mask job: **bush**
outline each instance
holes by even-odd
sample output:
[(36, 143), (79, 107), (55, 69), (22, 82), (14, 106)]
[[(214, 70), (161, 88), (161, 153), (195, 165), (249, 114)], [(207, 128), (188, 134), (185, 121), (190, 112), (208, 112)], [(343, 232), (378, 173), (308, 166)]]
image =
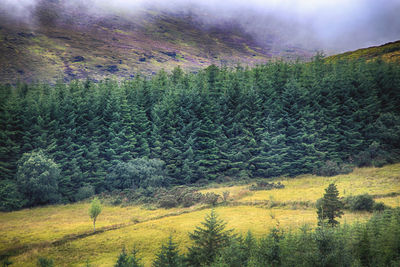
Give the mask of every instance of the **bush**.
[(203, 198), (203, 196), (201, 193), (197, 192), (192, 192), (184, 195), (181, 202), (184, 207), (188, 207), (192, 206), (201, 202)]
[(92, 197), (95, 193), (94, 187), (91, 185), (84, 185), (86, 186), (82, 186), (75, 195), (75, 201), (80, 201)]
[(176, 196), (170, 195), (165, 195), (160, 199), (158, 203), (161, 208), (170, 208), (177, 207), (179, 204), (175, 197)]
[(375, 202), (372, 196), (371, 196), (367, 194), (362, 194), (364, 195), (350, 196), (344, 199), (345, 206), (346, 208), (351, 210), (352, 211), (368, 211), (372, 213)]
[(254, 185), (250, 186), (249, 190), (253, 191), (260, 190), (264, 190), (281, 189), (285, 187), (285, 186), (279, 182), (276, 183), (272, 182), (271, 183), (263, 181), (259, 181), (261, 182), (257, 182), (256, 185)]
[(384, 203), (380, 202), (375, 202), (373, 206), (373, 210), (376, 211), (383, 211), (388, 208)]
[(216, 205), (220, 196), (220, 195), (217, 194), (213, 192), (208, 192), (210, 193), (206, 193), (203, 197), (203, 203), (214, 206)]
[[(158, 203), (160, 206), (165, 204), (170, 205), (176, 205), (172, 207), (175, 207), (181, 205), (185, 207), (189, 207), (201, 202), (202, 202), (204, 196), (200, 193), (196, 191), (196, 189), (184, 186), (178, 186), (168, 190), (164, 188), (160, 188), (155, 194), (153, 198), (158, 199)], [(174, 200), (172, 203), (172, 198)], [(165, 202), (170, 202), (169, 204)]]
[(346, 174), (352, 172), (352, 168), (348, 165), (344, 164), (341, 165), (336, 162), (328, 160), (324, 164), (314, 171), (314, 173), (320, 176), (323, 176), (328, 177), (337, 175), (342, 174)]
[(52, 160), (46, 157), (42, 151), (35, 151), (33, 152), (24, 154), (18, 163), (17, 179), (17, 183), (19, 187), (19, 191), (24, 195), (28, 202), (29, 207), (30, 206), (45, 204), (50, 204), (58, 202), (60, 199), (60, 195), (58, 191), (58, 184), (60, 176), (60, 170), (57, 164)]
[(54, 263), (52, 259), (45, 258), (43, 257), (39, 257), (37, 263), (38, 266), (41, 267), (53, 267), (54, 265)]

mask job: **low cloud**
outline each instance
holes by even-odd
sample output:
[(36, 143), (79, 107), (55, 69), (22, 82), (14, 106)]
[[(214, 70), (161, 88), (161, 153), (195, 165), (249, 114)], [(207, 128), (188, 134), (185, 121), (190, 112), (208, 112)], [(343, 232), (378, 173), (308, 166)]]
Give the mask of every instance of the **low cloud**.
[(105, 16), (118, 12), (136, 14), (150, 8), (156, 8), (162, 11), (173, 12), (187, 12), (192, 14), (205, 25), (211, 25), (236, 22), (255, 38), (263, 43), (267, 43), (270, 35), (281, 36), (279, 41), (310, 48), (322, 49), (326, 51), (344, 51), (383, 43), (400, 39), (400, 0), (387, 0), (383, 1), (369, 0), (274, 0), (267, 1), (255, 0), (234, 0), (216, 1), (204, 0), (200, 1), (190, 0), (151, 1), (137, 0), (89, 0), (84, 2), (76, 0), (65, 1), (55, 0), (2, 0), (1, 10), (3, 14), (25, 21), (30, 21), (36, 8), (45, 1), (49, 1), (66, 9), (80, 7), (93, 15)]

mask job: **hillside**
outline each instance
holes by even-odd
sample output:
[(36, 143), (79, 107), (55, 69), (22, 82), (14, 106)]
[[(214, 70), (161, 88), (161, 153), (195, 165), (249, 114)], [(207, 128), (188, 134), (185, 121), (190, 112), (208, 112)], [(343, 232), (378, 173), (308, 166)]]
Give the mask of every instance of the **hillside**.
[(386, 62), (400, 63), (400, 40), (395, 42), (391, 42), (380, 46), (376, 46), (355, 50), (357, 51), (352, 51), (328, 57), (325, 59), (329, 62), (347, 59), (364, 59), (368, 61), (371, 60), (381, 59)]
[[(83, 266), (87, 259), (94, 266), (113, 266), (122, 247), (132, 248), (136, 243), (144, 263), (149, 266), (160, 246), (171, 234), (180, 244), (180, 250), (189, 243), (188, 233), (194, 229), (210, 211), (211, 207), (200, 204), (187, 208), (162, 209), (151, 206), (114, 206), (104, 203), (104, 209), (98, 219), (98, 234), (92, 234), (92, 224), (87, 212), (89, 205), (86, 201), (76, 204), (48, 206), (7, 213), (0, 212), (0, 256), (7, 252), (15, 255), (11, 259), (13, 266), (35, 266), (38, 257), (43, 256), (54, 259), (56, 266)], [(227, 223), (227, 227), (235, 229), (236, 233), (245, 233), (250, 229), (256, 237), (264, 235), (270, 228), (279, 224), (282, 229), (295, 229), (306, 224), (312, 228), (316, 228), (316, 217), (315, 204), (317, 199), (323, 196), (324, 190), (329, 183), (336, 182), (341, 197), (367, 193), (374, 196), (375, 201), (382, 202), (391, 207), (399, 207), (400, 182), (399, 177), (400, 165), (396, 164), (378, 168), (357, 168), (350, 174), (331, 177), (322, 177), (307, 175), (294, 178), (276, 178), (273, 182), (280, 182), (285, 185), (284, 189), (249, 191), (250, 184), (246, 184), (234, 186), (224, 185), (201, 190), (202, 193), (214, 192), (220, 195), (225, 191), (230, 191), (228, 203), (221, 203), (214, 209)], [(340, 223), (362, 222), (370, 217), (372, 213), (362, 212), (352, 212), (347, 209)]]
[(94, 80), (112, 76), (129, 78), (138, 73), (152, 74), (162, 69), (170, 70), (179, 65), (190, 72), (211, 64), (224, 65), (234, 65), (240, 62), (245, 65), (252, 65), (275, 59), (308, 59), (314, 52), (292, 46), (284, 45), (277, 48), (271, 44), (280, 37), (275, 34), (270, 33), (270, 42), (258, 43), (237, 24), (233, 22), (216, 24), (211, 26), (200, 21), (207, 21), (207, 14), (200, 20), (190, 13), (174, 13), (153, 9), (142, 9), (133, 15), (127, 14), (120, 10), (106, 16), (99, 16), (78, 9), (62, 9), (57, 1), (44, 0), (35, 10), (29, 22), (16, 21), (0, 11), (0, 81), (4, 83), (14, 83), (18, 80), (26, 81), (43, 80), (53, 82), (62, 76), (66, 80), (89, 77)]

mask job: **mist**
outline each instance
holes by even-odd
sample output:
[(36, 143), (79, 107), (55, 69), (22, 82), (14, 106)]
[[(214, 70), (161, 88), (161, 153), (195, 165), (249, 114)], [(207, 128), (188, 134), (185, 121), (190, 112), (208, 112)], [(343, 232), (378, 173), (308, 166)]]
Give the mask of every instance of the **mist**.
[(245, 1), (237, 0), (213, 1), (207, 0), (198, 1), (194, 0), (172, 0), (168, 1), (152, 0), (89, 0), (84, 2), (76, 0), (72, 0), (64, 2), (56, 0), (0, 0), (2, 2), (0, 8), (2, 14), (33, 24), (33, 16), (35, 8), (43, 1), (51, 1), (66, 9), (80, 7), (78, 8), (98, 17), (111, 15), (116, 12), (132, 15), (137, 15), (144, 10), (156, 8), (162, 11), (175, 13), (180, 12), (189, 13), (203, 25), (210, 26), (226, 23), (237, 23), (247, 32), (262, 44), (267, 43), (271, 35), (279, 36), (279, 40), (274, 42), (289, 44), (302, 47), (322, 50), (328, 53), (346, 51), (381, 44), (400, 39), (400, 0), (387, 0), (383, 1), (369, 0), (271, 0), (267, 1), (255, 0), (249, 0)]

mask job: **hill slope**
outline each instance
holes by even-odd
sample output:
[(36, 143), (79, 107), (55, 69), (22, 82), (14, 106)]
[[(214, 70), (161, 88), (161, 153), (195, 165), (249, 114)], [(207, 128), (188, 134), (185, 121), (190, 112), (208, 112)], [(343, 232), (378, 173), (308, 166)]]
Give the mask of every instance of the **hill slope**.
[(142, 10), (134, 16), (117, 11), (114, 15), (100, 16), (76, 9), (63, 9), (56, 1), (44, 0), (35, 10), (29, 23), (14, 20), (0, 11), (0, 81), (13, 83), (17, 80), (31, 81), (36, 80), (52, 81), (63, 76), (66, 80), (88, 77), (98, 79), (106, 76), (128, 77), (139, 72), (150, 74), (163, 68), (168, 70), (180, 65), (191, 72), (211, 64), (235, 64), (239, 62), (251, 65), (267, 61), (273, 58), (291, 59), (308, 58), (314, 53), (297, 47), (283, 46), (277, 49), (272, 46), (272, 41), (276, 41), (279, 36), (271, 35), (271, 43), (259, 44), (239, 26), (232, 23), (221, 23), (216, 26), (205, 25), (188, 13), (169, 13), (158, 10)]
[[(12, 252), (13, 266), (35, 266), (38, 256), (53, 258), (57, 266), (82, 266), (88, 260), (95, 266), (113, 266), (122, 247), (130, 248), (135, 244), (139, 246), (145, 265), (150, 266), (155, 253), (170, 234), (181, 244), (181, 249), (189, 243), (188, 235), (212, 208), (201, 204), (187, 208), (159, 209), (146, 209), (140, 206), (111, 206), (104, 204), (104, 209), (97, 222), (99, 229), (95, 235), (92, 231), (92, 223), (87, 213), (90, 204), (83, 203), (42, 207), (7, 213), (0, 212), (0, 234), (2, 242), (0, 244), (0, 256)], [(249, 185), (210, 188), (201, 192), (214, 192), (220, 195), (225, 191), (230, 191), (230, 197), (227, 203), (218, 205), (215, 210), (228, 224), (228, 228), (234, 228), (237, 233), (245, 233), (250, 230), (257, 236), (261, 236), (278, 223), (283, 229), (295, 229), (305, 224), (316, 227), (315, 201), (324, 195), (324, 189), (334, 180), (342, 197), (368, 193), (378, 202), (383, 202), (390, 207), (399, 207), (399, 175), (400, 165), (396, 164), (378, 168), (366, 168), (356, 169), (350, 174), (331, 177), (321, 177), (306, 175), (295, 178), (275, 178), (285, 185), (284, 189), (249, 191)], [(371, 214), (363, 212), (354, 213), (346, 210), (341, 224), (366, 220)]]
[(360, 49), (328, 57), (325, 59), (329, 62), (346, 59), (363, 59), (370, 60), (381, 59), (388, 62), (400, 63), (400, 40), (395, 42), (391, 42), (383, 45)]

